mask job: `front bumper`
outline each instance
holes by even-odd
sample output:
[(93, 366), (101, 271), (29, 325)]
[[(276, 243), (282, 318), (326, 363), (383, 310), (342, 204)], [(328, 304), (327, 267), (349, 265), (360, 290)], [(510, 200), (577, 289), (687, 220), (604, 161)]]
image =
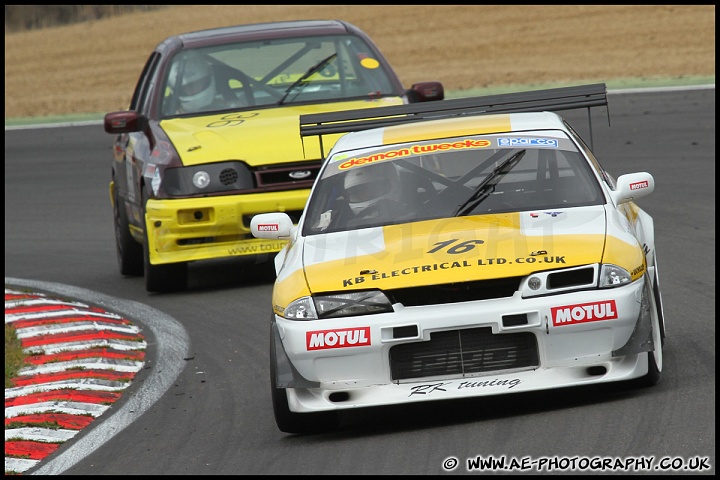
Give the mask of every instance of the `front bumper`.
[[(361, 317), (308, 321), (291, 321), (275, 316), (274, 334), (278, 353), (278, 387), (287, 387), (289, 408), (296, 412), (309, 412), (532, 391), (633, 379), (647, 374), (647, 352), (652, 350), (648, 289), (644, 278), (623, 287), (524, 299), (518, 297), (422, 307), (395, 306), (395, 312)], [(438, 349), (439, 354), (414, 357), (421, 366), (410, 364), (410, 371), (421, 372), (414, 375), (398, 375), (397, 354), (393, 360), (392, 347), (413, 345), (420, 347), (433, 343), (432, 334), (467, 336), (475, 330), (484, 332), (479, 337), (500, 339), (508, 348), (476, 347), (472, 355)], [(552, 309), (562, 306), (599, 305), (613, 300), (618, 316), (611, 318), (554, 325)], [(510, 326), (502, 319), (510, 314), (526, 316), (527, 324)], [(323, 349), (309, 342), (323, 334)], [(482, 369), (470, 367), (468, 360), (485, 363)], [(416, 332), (415, 337), (401, 336), (397, 332)], [(510, 338), (523, 338), (516, 343), (506, 341)]]
[(310, 190), (305, 190), (181, 199), (148, 200), (145, 219), (148, 236), (149, 261), (154, 265), (236, 256), (260, 255), (278, 252), (287, 242), (283, 240), (273, 240), (257, 239), (252, 236), (249, 226), (250, 220), (256, 214), (277, 211), (299, 214), (303, 210)]

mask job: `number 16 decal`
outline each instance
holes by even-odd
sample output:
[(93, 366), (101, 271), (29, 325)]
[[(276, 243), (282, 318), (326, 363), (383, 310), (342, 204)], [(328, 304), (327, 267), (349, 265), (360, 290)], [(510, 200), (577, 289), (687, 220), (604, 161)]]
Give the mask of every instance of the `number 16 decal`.
[(465, 253), (473, 249), (477, 245), (482, 244), (485, 242), (479, 239), (469, 240), (461, 242), (451, 247), (449, 246), (458, 241), (458, 239), (449, 239), (451, 240), (436, 243), (434, 248), (433, 248), (426, 253), (433, 253), (445, 248), (447, 248), (447, 254), (460, 254)]

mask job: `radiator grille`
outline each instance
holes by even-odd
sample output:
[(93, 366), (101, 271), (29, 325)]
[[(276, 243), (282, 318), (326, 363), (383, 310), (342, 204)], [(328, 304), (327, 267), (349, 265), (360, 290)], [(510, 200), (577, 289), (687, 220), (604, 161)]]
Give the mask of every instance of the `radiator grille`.
[(387, 290), (393, 301), (401, 303), (406, 307), (411, 306), (432, 305), (512, 297), (519, 288), (524, 277), (505, 277), (507, 278), (462, 282), (427, 286), (416, 286), (404, 288)]
[(283, 164), (260, 168), (255, 171), (257, 187), (263, 189), (295, 189), (310, 188), (317, 176), (321, 166), (321, 162), (316, 161), (293, 164)]
[(390, 350), (391, 371), (393, 380), (400, 380), (451, 375), (462, 376), (495, 372), (506, 370), (539, 366), (539, 359), (537, 341), (534, 334), (527, 332), (521, 332), (509, 334), (493, 334), (490, 327), (476, 328), (432, 333), (430, 341), (409, 343), (393, 346)]

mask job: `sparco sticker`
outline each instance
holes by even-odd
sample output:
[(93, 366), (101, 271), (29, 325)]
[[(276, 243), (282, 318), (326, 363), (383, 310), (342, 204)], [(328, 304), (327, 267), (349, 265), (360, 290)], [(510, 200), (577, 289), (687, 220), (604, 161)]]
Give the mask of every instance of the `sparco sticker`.
[(558, 148), (558, 142), (556, 139), (542, 138), (521, 138), (503, 137), (498, 139), (498, 145), (502, 147), (510, 147), (519, 146), (547, 148)]

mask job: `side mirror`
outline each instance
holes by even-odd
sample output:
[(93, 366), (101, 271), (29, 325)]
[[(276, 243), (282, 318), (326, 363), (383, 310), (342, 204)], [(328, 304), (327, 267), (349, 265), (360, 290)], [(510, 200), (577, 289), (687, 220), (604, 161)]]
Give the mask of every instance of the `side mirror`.
[(135, 111), (120, 111), (106, 114), (104, 118), (104, 128), (107, 133), (114, 134), (130, 133), (140, 131), (142, 127), (143, 122), (141, 121), (142, 117)]
[(444, 98), (444, 88), (441, 82), (431, 81), (429, 82), (422, 82), (413, 84), (411, 88), (406, 91), (410, 103), (415, 103), (432, 101), (443, 100)]
[(294, 225), (288, 214), (281, 212), (274, 212), (255, 215), (251, 220), (250, 228), (252, 234), (255, 238), (272, 239), (290, 239)]
[(616, 189), (612, 194), (614, 202), (618, 205), (629, 202), (648, 195), (652, 193), (655, 185), (653, 176), (650, 173), (644, 172), (621, 175), (617, 180), (616, 185)]

